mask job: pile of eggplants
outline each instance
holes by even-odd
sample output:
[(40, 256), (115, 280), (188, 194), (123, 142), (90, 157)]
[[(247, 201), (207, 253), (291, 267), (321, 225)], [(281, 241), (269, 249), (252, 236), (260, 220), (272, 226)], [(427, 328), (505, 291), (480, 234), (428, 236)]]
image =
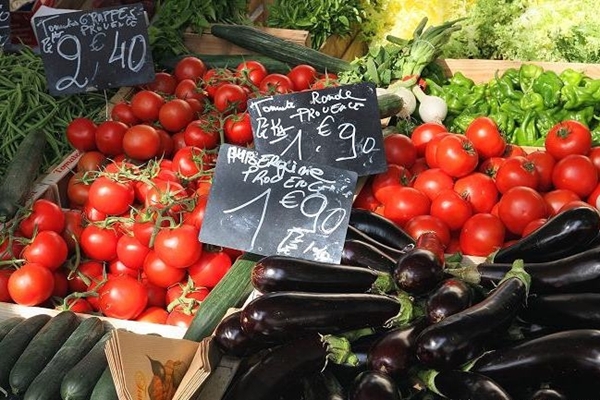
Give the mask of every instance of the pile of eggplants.
[(340, 264), (326, 263), (281, 256), (266, 256), (254, 266), (250, 281), (260, 294), (241, 309), (223, 319), (215, 331), (213, 339), (223, 354), (241, 358), (242, 364), (221, 400), (328, 400), (475, 399), (490, 400), (590, 399), (598, 397), (600, 376), (600, 214), (594, 208), (582, 206), (563, 211), (535, 231), (477, 265), (461, 266), (449, 262), (435, 233), (425, 233), (414, 239), (392, 222), (370, 211), (353, 209)]

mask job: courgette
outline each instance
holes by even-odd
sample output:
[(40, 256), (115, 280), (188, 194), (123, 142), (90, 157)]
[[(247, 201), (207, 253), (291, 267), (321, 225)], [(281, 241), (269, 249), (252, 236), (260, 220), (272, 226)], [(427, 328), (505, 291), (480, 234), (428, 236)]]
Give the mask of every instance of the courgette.
[(351, 70), (353, 67), (349, 62), (330, 56), (308, 47), (289, 41), (280, 38), (250, 26), (243, 25), (213, 24), (211, 27), (211, 34), (217, 37), (228, 41), (241, 47), (289, 64), (293, 66), (301, 64), (309, 64), (316, 68), (318, 71), (335, 73)]
[(85, 400), (89, 399), (94, 388), (108, 364), (105, 349), (106, 342), (110, 339), (112, 332), (108, 331), (104, 335), (80, 361), (68, 371), (62, 380), (60, 391), (63, 400)]
[(23, 204), (30, 192), (37, 177), (43, 161), (43, 155), (46, 142), (46, 137), (43, 131), (35, 130), (27, 134), (23, 139), (8, 166), (0, 184), (0, 221), (6, 221), (12, 218)]
[(9, 380), (10, 385), (14, 394), (20, 394), (25, 393), (27, 389), (36, 377), (44, 368), (78, 326), (80, 322), (78, 317), (73, 311), (63, 311), (50, 319), (31, 341), (25, 349), (13, 367), (10, 373)]
[(22, 317), (15, 316), (4, 320), (0, 322), (0, 341), (16, 326), (25, 319)]
[(25, 319), (11, 330), (3, 339), (0, 343), (0, 387), (7, 390), (9, 383), (9, 377), (11, 370), (25, 349), (34, 337), (45, 325), (51, 318), (48, 314), (40, 314)]
[(109, 368), (107, 365), (104, 370), (96, 384), (89, 399), (92, 400), (119, 400), (115, 385)]
[(25, 393), (24, 400), (55, 400), (60, 397), (61, 383), (64, 376), (71, 368), (79, 362), (104, 334), (105, 330), (103, 322), (97, 317), (90, 317), (83, 320), (73, 332), (41, 371), (30, 384)]
[(199, 342), (210, 335), (224, 316), (229, 308), (238, 306), (247, 299), (253, 289), (251, 281), (251, 271), (258, 260), (263, 257), (250, 253), (246, 253), (240, 256), (227, 273), (211, 291), (203, 301), (186, 332), (183, 338)]

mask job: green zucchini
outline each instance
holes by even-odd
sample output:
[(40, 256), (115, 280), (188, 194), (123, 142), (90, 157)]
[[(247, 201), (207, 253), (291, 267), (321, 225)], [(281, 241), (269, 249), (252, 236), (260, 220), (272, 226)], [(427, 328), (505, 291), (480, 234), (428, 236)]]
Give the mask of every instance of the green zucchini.
[(43, 369), (57, 352), (80, 323), (79, 318), (73, 311), (63, 311), (50, 319), (42, 329), (38, 332), (25, 349), (13, 367), (10, 373), (9, 380), (10, 385), (14, 394), (23, 394), (36, 377)]
[(105, 351), (106, 342), (110, 339), (112, 332), (108, 331), (77, 364), (68, 371), (62, 380), (60, 391), (63, 400), (85, 400), (89, 399), (94, 388), (108, 364)]
[(246, 253), (240, 256), (227, 273), (211, 291), (206, 298), (202, 301), (202, 305), (196, 313), (184, 335), (184, 339), (196, 341), (200, 342), (203, 339), (210, 336), (220, 321), (221, 321), (229, 308), (238, 306), (247, 299), (253, 289), (251, 281), (251, 272), (256, 262), (263, 257), (250, 253)]
[(308, 47), (289, 41), (280, 38), (250, 26), (243, 25), (213, 24), (211, 27), (211, 33), (215, 36), (228, 41), (241, 47), (289, 64), (293, 66), (301, 64), (307, 64), (311, 65), (321, 72), (328, 72), (337, 73), (343, 71), (351, 70), (353, 67), (349, 62), (330, 56)]
[[(225, 55), (221, 54), (204, 54), (192, 53), (192, 55), (202, 60), (207, 68), (223, 68), (234, 69), (243, 62), (252, 60), (253, 61), (257, 61), (264, 65), (269, 73), (278, 73), (287, 74), (291, 69), (290, 65), (286, 63), (264, 55), (256, 54), (229, 54)], [(160, 66), (168, 70), (173, 70), (176, 64), (182, 58), (174, 58), (174, 59), (163, 61)], [(189, 56), (190, 54), (187, 54), (181, 57)]]
[(402, 109), (403, 105), (403, 101), (401, 97), (395, 94), (391, 93), (386, 93), (377, 95), (378, 107), (381, 119), (391, 117), (399, 113)]
[(0, 184), (0, 221), (6, 221), (11, 219), (22, 206), (30, 192), (37, 177), (43, 161), (43, 155), (46, 142), (45, 132), (36, 130), (29, 133), (24, 137), (8, 166)]
[(108, 365), (104, 370), (96, 384), (89, 399), (92, 400), (119, 400), (118, 396), (114, 382), (110, 371)]
[(9, 376), (12, 369), (20, 356), (35, 336), (51, 318), (48, 314), (40, 314), (25, 319), (10, 331), (3, 339), (0, 343), (0, 387), (7, 389), (9, 384)]
[(0, 341), (16, 326), (25, 319), (23, 317), (15, 316), (16, 317), (11, 317), (0, 322)]
[(60, 397), (61, 385), (62, 380), (66, 373), (81, 360), (100, 339), (105, 333), (104, 322), (97, 317), (89, 317), (82, 321), (37, 376), (36, 376), (27, 389), (24, 396), (24, 400), (55, 400)]

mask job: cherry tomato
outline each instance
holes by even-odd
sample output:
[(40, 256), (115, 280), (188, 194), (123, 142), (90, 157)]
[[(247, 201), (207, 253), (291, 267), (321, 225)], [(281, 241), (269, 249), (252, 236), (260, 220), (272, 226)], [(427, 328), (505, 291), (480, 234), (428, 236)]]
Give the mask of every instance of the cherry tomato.
[(132, 108), (129, 102), (121, 101), (113, 106), (111, 110), (111, 119), (115, 121), (121, 122), (127, 125), (127, 126), (131, 126), (139, 123), (142, 121), (134, 115)]
[(505, 235), (505, 227), (499, 218), (492, 214), (488, 213), (476, 213), (466, 221), (460, 232), (459, 239), (460, 248), (463, 253), (468, 255), (486, 257), (503, 246)]
[(161, 144), (161, 138), (157, 130), (152, 126), (143, 124), (139, 124), (128, 128), (124, 135), (122, 144), (124, 153), (129, 157), (136, 160), (145, 161), (155, 157), (159, 152)]
[(481, 159), (487, 159), (491, 157), (499, 157), (504, 153), (506, 146), (506, 141), (500, 132), (497, 125), (493, 119), (483, 116), (481, 116), (476, 118), (470, 123), (465, 132), (465, 136), (472, 142), (475, 149)]
[(160, 110), (166, 100), (159, 93), (149, 90), (141, 90), (133, 95), (130, 102), (133, 114), (140, 120), (144, 122), (153, 122), (158, 120)]
[(49, 299), (54, 289), (54, 275), (49, 269), (41, 265), (34, 263), (26, 263), (10, 275), (8, 282), (8, 290), (11, 297), (15, 303), (27, 306), (34, 306), (39, 305)]
[(237, 65), (236, 70), (236, 74), (242, 81), (242, 83), (249, 83), (256, 87), (258, 87), (263, 79), (268, 75), (268, 71), (266, 67), (260, 62), (255, 60), (247, 60)]
[(477, 172), (475, 172), (462, 178), (456, 179), (454, 186), (454, 190), (464, 198), (467, 199), (472, 206), (474, 213), (489, 213), (498, 199), (499, 192), (493, 179), (487, 175)]
[(122, 122), (109, 120), (99, 124), (95, 132), (95, 139), (98, 150), (107, 156), (113, 157), (123, 153), (123, 139), (128, 128), (128, 126)]
[(411, 133), (410, 137), (414, 145), (417, 150), (417, 154), (420, 158), (425, 156), (425, 150), (427, 145), (431, 139), (441, 133), (448, 132), (445, 126), (441, 124), (433, 122), (429, 122), (418, 125)]
[(66, 136), (69, 144), (79, 151), (90, 151), (96, 149), (95, 132), (97, 128), (96, 124), (91, 119), (84, 117), (79, 117), (74, 119), (67, 125), (66, 132)]
[(478, 154), (471, 141), (465, 135), (454, 134), (443, 137), (439, 142), (436, 153), (436, 162), (440, 169), (452, 177), (460, 178), (467, 175), (476, 169), (479, 161)]
[(288, 76), (278, 73), (271, 73), (264, 78), (261, 82), (259, 86), (259, 90), (263, 93), (268, 94), (281, 94), (290, 93), (294, 91), (294, 85), (292, 81)]
[(500, 199), (498, 203), (498, 215), (508, 231), (520, 236), (528, 223), (536, 219), (542, 218), (546, 218), (548, 215), (546, 204), (542, 196), (535, 190), (529, 187), (521, 186), (517, 186), (506, 191)]
[(301, 91), (309, 89), (318, 78), (318, 73), (316, 69), (312, 66), (307, 64), (300, 64), (293, 67), (287, 74), (288, 78), (292, 81), (294, 91)]
[(432, 200), (439, 195), (442, 190), (448, 189), (452, 189), (454, 185), (454, 181), (452, 177), (439, 168), (432, 168), (422, 172), (415, 178), (412, 186), (428, 196), (430, 200)]
[(176, 98), (166, 102), (166, 103), (162, 105), (159, 111), (158, 119), (161, 125), (169, 132), (176, 132), (184, 129), (195, 117), (194, 111), (189, 103), (185, 100)]
[(549, 130), (544, 141), (544, 146), (547, 152), (551, 154), (557, 161), (571, 154), (587, 155), (591, 149), (592, 141), (591, 131), (586, 126), (579, 122), (574, 120), (567, 120), (558, 123)]
[(525, 186), (537, 190), (539, 183), (539, 174), (533, 162), (522, 156), (514, 156), (506, 159), (500, 166), (496, 174), (495, 182), (499, 192), (504, 193), (512, 187), (521, 186)]
[(466, 221), (473, 215), (473, 207), (468, 201), (453, 189), (442, 190), (432, 201), (430, 213), (444, 222), (450, 230), (456, 231), (461, 229)]
[(200, 287), (213, 288), (229, 270), (232, 264), (232, 260), (226, 252), (222, 251), (203, 251), (199, 259), (188, 268), (188, 272), (196, 287)]
[(402, 227), (412, 218), (418, 215), (428, 214), (430, 210), (430, 204), (431, 202), (427, 196), (418, 190), (411, 187), (399, 187), (391, 194), (384, 204), (384, 210), (383, 215), (397, 224)]
[(598, 183), (598, 173), (592, 161), (586, 156), (578, 154), (571, 154), (565, 156), (557, 162), (552, 172), (552, 180), (553, 184), (556, 189), (568, 189), (574, 192), (582, 199), (590, 195)]
[(35, 231), (41, 232), (47, 230), (53, 231), (58, 233), (62, 232), (65, 226), (65, 216), (59, 205), (49, 200), (43, 199), (38, 199), (33, 202), (30, 214), (21, 221), (19, 225), (19, 229), (23, 236), (27, 238), (32, 238)]
[(143, 268), (147, 281), (162, 288), (167, 288), (181, 281), (186, 276), (186, 270), (183, 268), (177, 268), (170, 265), (160, 259), (155, 251), (151, 249), (144, 261)]
[(80, 243), (83, 254), (94, 260), (105, 261), (113, 260), (117, 255), (116, 249), (118, 240), (118, 234), (114, 229), (108, 228), (103, 228), (92, 224), (85, 227), (81, 234), (81, 243)]
[(148, 299), (147, 291), (143, 283), (132, 277), (127, 275), (120, 275), (118, 276), (110, 277), (105, 284), (101, 286), (98, 297), (99, 301), (100, 310), (105, 316), (114, 318), (125, 319), (135, 319), (146, 307)]
[(30, 244), (25, 247), (23, 251), (23, 257), (27, 262), (41, 265), (53, 271), (57, 269), (66, 261), (68, 254), (68, 248), (66, 243), (61, 234), (53, 231), (41, 231), (36, 234)]
[(90, 205), (97, 210), (108, 215), (120, 215), (128, 211), (134, 202), (135, 197), (135, 193), (132, 185), (128, 183), (122, 183), (105, 176), (101, 176), (94, 181), (90, 187), (88, 194), (88, 200)]
[(190, 79), (197, 82), (202, 78), (206, 71), (206, 66), (202, 60), (196, 57), (192, 56), (187, 56), (180, 59), (176, 64), (173, 73), (178, 82), (184, 79)]
[(162, 228), (155, 237), (154, 248), (159, 258), (170, 265), (177, 268), (187, 268), (198, 260), (202, 253), (202, 246), (198, 239), (199, 233), (198, 229), (190, 225), (182, 225), (174, 228)]
[(384, 147), (386, 159), (389, 164), (395, 164), (410, 168), (415, 163), (417, 156), (417, 150), (413, 142), (408, 136), (397, 133), (388, 135), (384, 139)]
[(228, 143), (241, 146), (246, 146), (253, 141), (253, 136), (250, 115), (246, 112), (242, 113), (234, 114), (228, 116), (225, 120), (224, 129), (225, 138)]

